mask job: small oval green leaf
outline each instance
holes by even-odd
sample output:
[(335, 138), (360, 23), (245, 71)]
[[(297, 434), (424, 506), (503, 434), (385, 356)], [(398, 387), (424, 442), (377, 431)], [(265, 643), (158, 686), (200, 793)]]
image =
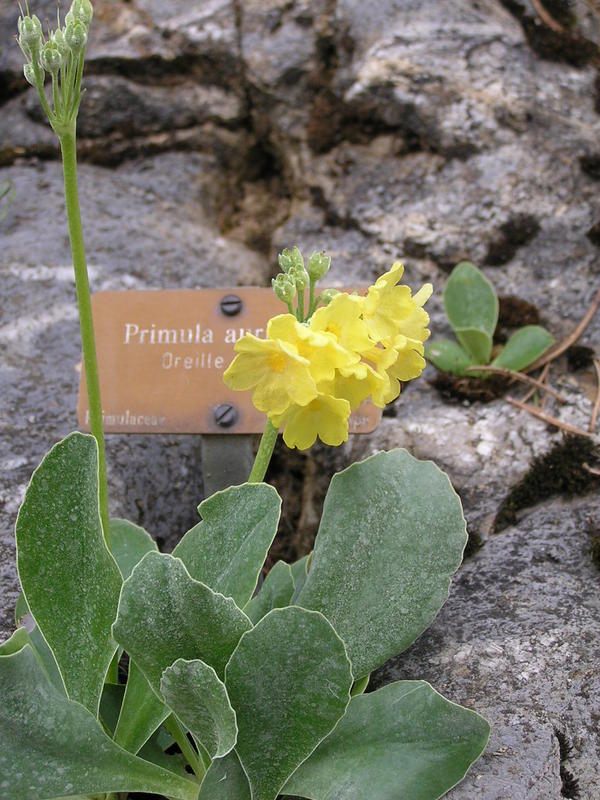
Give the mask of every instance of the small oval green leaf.
[(455, 332), (459, 329), (473, 328), (487, 334), (490, 339), (493, 335), (497, 324), (499, 307), (498, 299), (494, 287), (481, 271), (472, 263), (464, 261), (456, 265), (449, 276), (444, 292), (444, 307), (449, 321)]
[(513, 333), (500, 353), (493, 361), (492, 365), (516, 371), (526, 368), (547, 351), (554, 342), (554, 338), (545, 328), (535, 325), (530, 325), (522, 328)]
[(429, 361), (439, 370), (444, 372), (463, 376), (465, 369), (475, 364), (475, 360), (457, 343), (450, 340), (441, 339), (425, 345), (425, 357)]

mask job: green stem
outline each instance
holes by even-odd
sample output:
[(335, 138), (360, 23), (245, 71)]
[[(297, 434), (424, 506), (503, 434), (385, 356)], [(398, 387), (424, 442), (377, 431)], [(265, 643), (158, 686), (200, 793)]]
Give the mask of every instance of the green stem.
[(305, 303), (305, 289), (299, 289), (297, 296), (297, 317), (298, 321), (303, 322), (304, 320), (305, 311), (304, 307)]
[(172, 735), (198, 779), (202, 779), (206, 771), (205, 767), (202, 761), (198, 756), (189, 741), (185, 733), (174, 716), (170, 715), (165, 721), (164, 724), (169, 733)]
[(257, 483), (263, 481), (270, 462), (279, 431), (273, 426), (268, 418), (265, 427), (250, 475), (248, 479), (248, 483)]
[(69, 130), (60, 137), (63, 167), (66, 206), (76, 288), (89, 411), (91, 432), (97, 442), (99, 457), (99, 494), (100, 514), (105, 540), (109, 547), (108, 502), (106, 471), (106, 464), (100, 392), (90, 293), (79, 206), (77, 179), (75, 122), (73, 122)]
[(313, 315), (316, 306), (315, 301), (315, 294), (316, 282), (311, 276), (310, 280), (309, 295), (309, 303), (308, 320)]

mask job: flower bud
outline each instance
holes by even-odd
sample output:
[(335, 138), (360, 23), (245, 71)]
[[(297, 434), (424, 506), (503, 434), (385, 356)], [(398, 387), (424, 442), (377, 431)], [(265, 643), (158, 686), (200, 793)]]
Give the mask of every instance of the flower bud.
[(331, 257), (327, 256), (322, 252), (313, 252), (310, 257), (308, 263), (307, 270), (310, 277), (313, 281), (317, 281), (324, 277), (324, 276), (329, 270), (331, 262)]
[[(93, 16), (93, 8), (90, 0), (73, 0), (73, 2), (65, 20), (66, 22), (78, 20), (88, 29)], [(67, 19), (70, 15), (71, 15), (70, 19)]]
[(322, 304), (323, 306), (327, 306), (339, 292), (337, 289), (329, 288), (322, 291), (318, 296), (318, 303)]
[(59, 28), (52, 33), (50, 39), (58, 50), (64, 62), (69, 54), (69, 47), (65, 39), (65, 33)]
[[(33, 87), (37, 85), (33, 63), (29, 62), (25, 64), (23, 69), (25, 78)], [(44, 71), (40, 68), (42, 75), (42, 82), (43, 84)]]
[(65, 40), (67, 45), (74, 55), (78, 55), (86, 45), (87, 41), (87, 32), (85, 27), (81, 21), (75, 20), (68, 24), (65, 30)]
[(292, 265), (292, 260), (290, 251), (286, 247), (278, 256), (278, 263), (283, 272), (286, 273), (288, 272)]
[(59, 49), (52, 41), (48, 41), (43, 46), (40, 52), (40, 63), (43, 69), (53, 75), (57, 74), (64, 61)]
[(287, 274), (294, 283), (298, 291), (301, 292), (305, 290), (309, 283), (309, 277), (303, 265), (293, 264)]
[(276, 296), (282, 301), (287, 304), (291, 304), (296, 295), (296, 286), (293, 280), (286, 274), (280, 272), (272, 281), (273, 290)]
[(32, 55), (38, 51), (43, 41), (42, 29), (41, 24), (37, 16), (31, 16), (19, 17), (18, 24), (19, 40), (19, 44), (26, 53), (31, 53)]

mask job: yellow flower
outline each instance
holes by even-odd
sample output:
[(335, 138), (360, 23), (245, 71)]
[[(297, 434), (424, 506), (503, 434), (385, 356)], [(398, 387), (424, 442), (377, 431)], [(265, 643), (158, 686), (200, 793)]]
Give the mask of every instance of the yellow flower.
[(271, 414), (270, 419), (275, 428), (279, 428), (284, 424), (283, 439), (287, 446), (291, 448), (296, 447), (301, 450), (307, 449), (313, 445), (316, 440), (317, 436), (327, 445), (337, 446), (348, 440), (348, 421), (351, 409), (348, 401), (320, 392), (316, 398), (304, 406), (294, 405), (281, 415)]
[(309, 323), (311, 330), (333, 334), (343, 348), (352, 352), (359, 353), (372, 347), (372, 342), (369, 337), (369, 332), (366, 324), (362, 318), (364, 298), (339, 292), (327, 306), (319, 309), (314, 313)]
[(347, 400), (354, 411), (371, 395), (376, 396), (383, 392), (389, 381), (388, 376), (383, 377), (374, 370), (369, 364), (362, 362), (341, 368), (337, 372), (333, 381), (319, 384), (318, 390)]
[(425, 284), (413, 299), (410, 287), (403, 285), (397, 285), (402, 276), (404, 268), (400, 262), (396, 262), (389, 271), (382, 276), (369, 289), (365, 300), (363, 317), (366, 323), (371, 337), (374, 341), (383, 342), (395, 339), (399, 333), (424, 342), (429, 333), (425, 328), (429, 321), (429, 317), (422, 307), (432, 292), (431, 284)]
[(250, 334), (246, 334), (235, 344), (234, 349), (238, 354), (224, 373), (223, 380), (229, 388), (242, 391), (254, 388), (253, 403), (258, 410), (271, 413), (282, 413), (292, 404), (305, 405), (318, 395), (316, 383), (311, 373), (309, 360), (299, 355), (294, 346), (284, 341), (258, 338)]
[(299, 323), (290, 313), (274, 317), (270, 320), (267, 327), (268, 338), (285, 342), (293, 346), (297, 351), (299, 356), (307, 360), (311, 374), (316, 382), (333, 379), (336, 369), (359, 361), (359, 356), (341, 346), (333, 334), (313, 331), (309, 326)]

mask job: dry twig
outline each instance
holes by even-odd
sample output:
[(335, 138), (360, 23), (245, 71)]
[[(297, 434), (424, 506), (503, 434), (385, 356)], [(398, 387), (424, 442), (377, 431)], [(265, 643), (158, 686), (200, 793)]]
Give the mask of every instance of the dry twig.
[(564, 422), (541, 411), (527, 404), (507, 396), (506, 400), (513, 405), (535, 416), (548, 424), (556, 427), (570, 433), (581, 436), (590, 437), (590, 433), (582, 429)]
[(586, 463), (583, 463), (582, 466), (587, 472), (595, 476), (599, 476), (600, 478), (600, 469), (597, 469), (590, 466)]
[(548, 385), (542, 382), (520, 372), (501, 367), (487, 366), (474, 366), (466, 369), (466, 372), (490, 372), (512, 378), (514, 380), (529, 384), (533, 387), (533, 391), (539, 389), (551, 395), (564, 404), (569, 401), (565, 397)]
[(589, 324), (600, 305), (600, 288), (596, 294), (588, 310), (576, 328), (561, 342), (549, 352), (545, 354), (538, 359), (526, 369), (527, 373), (534, 371), (540, 367), (554, 360), (564, 352), (579, 339)]
[(564, 29), (550, 14), (542, 4), (541, 0), (531, 0), (532, 5), (540, 18), (549, 28), (558, 33), (564, 33)]
[[(548, 377), (550, 369), (550, 363), (547, 363), (543, 368), (539, 378), (539, 383), (544, 385)], [(536, 386), (532, 386), (527, 392), (523, 398), (522, 397), (522, 402), (528, 402), (531, 398), (538, 390)]]
[(590, 433), (594, 432), (599, 411), (600, 411), (600, 359), (594, 359), (593, 361), (596, 372), (598, 384), (596, 397), (590, 421), (589, 428)]

